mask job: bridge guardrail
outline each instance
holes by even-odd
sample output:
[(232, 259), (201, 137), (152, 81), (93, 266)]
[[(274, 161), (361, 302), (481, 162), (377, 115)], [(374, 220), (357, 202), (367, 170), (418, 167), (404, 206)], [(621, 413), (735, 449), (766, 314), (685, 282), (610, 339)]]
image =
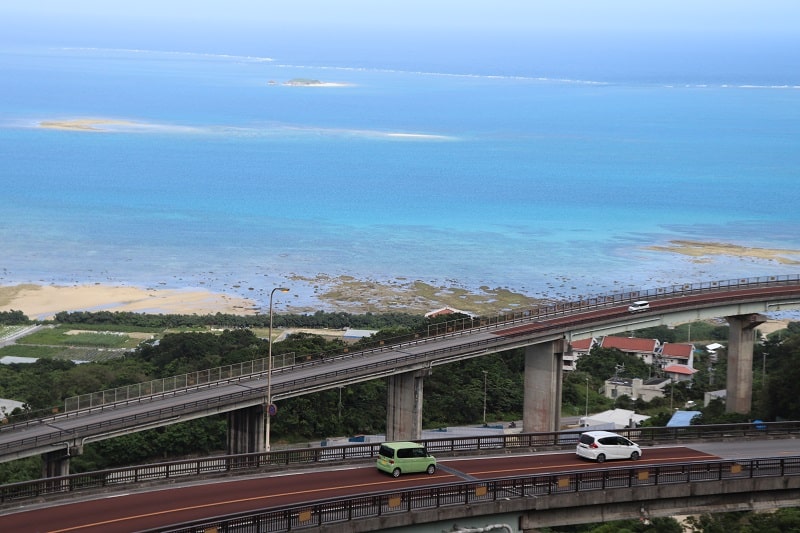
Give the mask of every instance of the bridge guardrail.
[[(346, 445), (291, 449), (238, 455), (216, 456), (142, 465), (14, 483), (0, 486), (0, 505), (11, 502), (52, 495), (152, 481), (184, 479), (190, 477), (237, 472), (248, 472), (263, 468), (294, 467), (376, 458), (381, 443), (357, 443)], [(800, 435), (800, 421), (753, 424), (726, 424), (678, 427), (648, 427), (615, 431), (644, 446), (734, 437), (745, 438), (782, 438)], [(429, 452), (441, 457), (500, 450), (519, 451), (558, 449), (574, 446), (583, 430), (577, 429), (568, 431), (475, 436), (456, 436), (422, 440)]]
[(123, 402), (145, 396), (152, 396), (227, 380), (244, 375), (266, 372), (268, 363), (266, 358), (256, 360), (163, 378), (76, 396), (65, 399), (63, 412), (67, 412), (92, 409), (103, 405)]
[(193, 533), (197, 531), (229, 531), (248, 524), (260, 531), (283, 532), (411, 512), (458, 506), (472, 506), (477, 504), (581, 492), (636, 488), (646, 486), (714, 482), (753, 478), (800, 476), (800, 456), (790, 457), (703, 461), (686, 464), (681, 463), (584, 471), (572, 471), (437, 485), (423, 488), (391, 490), (367, 495), (325, 499), (301, 504), (187, 522), (156, 531), (174, 533)]

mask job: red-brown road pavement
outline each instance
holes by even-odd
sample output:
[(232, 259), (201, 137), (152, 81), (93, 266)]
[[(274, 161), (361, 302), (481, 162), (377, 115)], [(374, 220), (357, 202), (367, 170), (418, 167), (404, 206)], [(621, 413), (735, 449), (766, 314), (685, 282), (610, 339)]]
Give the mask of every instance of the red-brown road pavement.
[[(148, 491), (129, 493), (117, 490), (90, 500), (15, 510), (0, 516), (0, 531), (20, 533), (33, 532), (130, 532), (198, 519), (328, 498), (462, 481), (466, 479), (486, 479), (548, 473), (571, 470), (607, 468), (630, 465), (629, 461), (613, 462), (599, 465), (579, 459), (574, 453), (543, 453), (479, 458), (439, 460), (441, 467), (432, 477), (424, 474), (403, 476), (396, 479), (379, 472), (372, 464), (270, 475), (254, 478), (210, 481), (204, 484), (161, 486)], [(715, 459), (715, 456), (686, 447), (646, 448), (636, 466)]]

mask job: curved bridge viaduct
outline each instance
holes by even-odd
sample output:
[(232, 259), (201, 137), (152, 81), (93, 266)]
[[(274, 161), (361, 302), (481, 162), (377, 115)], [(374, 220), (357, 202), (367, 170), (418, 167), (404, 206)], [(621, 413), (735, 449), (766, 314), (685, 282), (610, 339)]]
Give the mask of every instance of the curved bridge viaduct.
[[(754, 328), (766, 319), (760, 314), (800, 308), (800, 274), (707, 282), (601, 296), (539, 308), (498, 319), (476, 319), (465, 329), (354, 353), (346, 353), (318, 361), (273, 369), (271, 377), (272, 399), (281, 399), (385, 377), (388, 381), (387, 440), (420, 439), (421, 433), (423, 382), (431, 367), (516, 348), (525, 348), (523, 432), (558, 430), (563, 355), (570, 350), (570, 341), (661, 325), (670, 325), (724, 316), (731, 326), (728, 352), (727, 411), (745, 413), (750, 411)], [(166, 393), (116, 402), (0, 428), (0, 462), (46, 453), (48, 477), (69, 474), (69, 456), (80, 453), (85, 443), (220, 413), (229, 413), (229, 454), (263, 451), (265, 443), (265, 412), (267, 377), (263, 372)], [(649, 299), (651, 309), (642, 313), (630, 314), (626, 308), (631, 301)]]

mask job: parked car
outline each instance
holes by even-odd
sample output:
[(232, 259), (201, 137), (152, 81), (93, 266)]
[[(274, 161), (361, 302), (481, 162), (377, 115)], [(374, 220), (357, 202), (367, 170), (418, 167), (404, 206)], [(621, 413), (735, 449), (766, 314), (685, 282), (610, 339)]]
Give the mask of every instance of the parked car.
[(633, 302), (628, 308), (628, 311), (632, 313), (644, 311), (650, 309), (650, 305), (648, 301), (642, 300)]
[(425, 472), (430, 475), (434, 474), (436, 470), (436, 461), (435, 457), (429, 454), (423, 444), (411, 442), (388, 442), (380, 446), (376, 465), (378, 470), (391, 474), (394, 477), (398, 477), (402, 474), (407, 473), (418, 473)]
[(593, 460), (599, 463), (612, 459), (625, 459), (638, 460), (641, 456), (642, 452), (640, 446), (626, 438), (611, 432), (605, 431), (590, 431), (581, 434), (576, 450), (576, 454), (580, 457)]

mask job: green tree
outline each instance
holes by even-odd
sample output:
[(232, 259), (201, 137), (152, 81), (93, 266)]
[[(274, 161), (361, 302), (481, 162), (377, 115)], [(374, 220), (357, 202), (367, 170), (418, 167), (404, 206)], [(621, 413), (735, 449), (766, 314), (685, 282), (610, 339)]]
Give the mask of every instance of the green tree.
[(37, 456), (6, 462), (0, 463), (0, 484), (7, 484), (31, 480), (41, 477), (43, 466), (43, 462), (41, 456)]
[[(768, 371), (763, 393), (763, 418), (770, 420), (782, 419), (795, 420), (800, 418), (800, 397), (797, 393), (797, 385), (800, 381), (800, 333), (795, 332), (796, 328), (786, 328), (791, 333), (781, 340), (768, 342), (760, 351), (768, 353), (762, 361), (754, 361), (754, 366), (762, 366), (757, 364), (763, 361)], [(761, 369), (753, 371), (756, 375), (760, 375)]]
[(584, 415), (586, 411), (594, 413), (609, 409), (614, 401), (597, 392), (604, 381), (585, 371), (574, 371), (566, 374), (562, 382), (562, 411), (565, 416), (574, 415)]
[(31, 322), (27, 316), (21, 311), (15, 310), (8, 311), (0, 311), (0, 324), (5, 325), (19, 325), (28, 324)]
[(800, 509), (796, 508), (777, 509), (774, 513), (735, 512), (711, 514), (704, 514), (687, 518), (686, 524), (691, 533), (728, 533), (733, 531), (744, 533), (775, 533), (800, 531)]
[(540, 529), (544, 533), (683, 533), (683, 528), (675, 519), (667, 517), (658, 517), (653, 519), (627, 520), (612, 521), (600, 524), (582, 524), (570, 526), (564, 526)]
[[(595, 378), (599, 378), (603, 380), (610, 378), (616, 374), (620, 377), (632, 378), (633, 377), (645, 379), (649, 377), (651, 372), (651, 367), (635, 356), (613, 348), (603, 348), (596, 346), (590, 352), (579, 359), (576, 366), (576, 370), (590, 374)], [(621, 368), (625, 368), (623, 372), (619, 373)]]

